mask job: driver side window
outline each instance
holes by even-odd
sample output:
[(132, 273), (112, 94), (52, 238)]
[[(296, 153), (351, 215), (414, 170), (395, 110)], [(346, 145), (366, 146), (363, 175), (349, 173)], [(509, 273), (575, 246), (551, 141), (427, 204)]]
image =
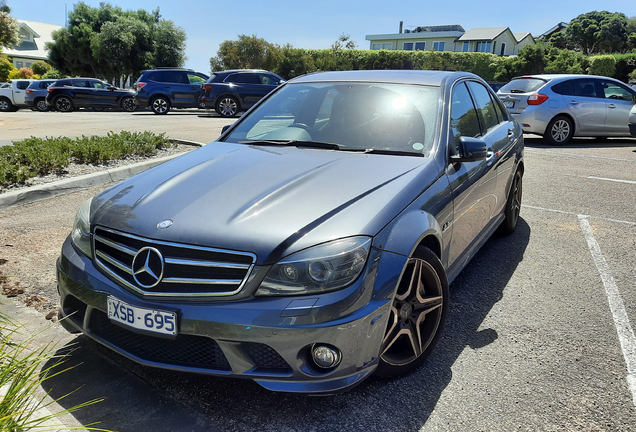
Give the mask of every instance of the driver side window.
[(459, 83), (453, 90), (450, 124), (451, 131), (451, 135), (453, 142), (448, 145), (454, 145), (451, 149), (451, 154), (459, 154), (458, 144), (460, 136), (477, 137), (481, 135), (480, 125), (478, 119), (476, 110), (472, 99), (465, 83)]
[(610, 99), (615, 99), (629, 101), (631, 102), (634, 101), (634, 94), (629, 90), (612, 81), (604, 80), (600, 82), (604, 93), (604, 97)]

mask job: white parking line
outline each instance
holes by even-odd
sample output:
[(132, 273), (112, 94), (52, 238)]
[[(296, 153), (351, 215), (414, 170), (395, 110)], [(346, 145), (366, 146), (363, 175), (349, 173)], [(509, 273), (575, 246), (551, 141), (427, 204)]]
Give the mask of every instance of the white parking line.
[(590, 179), (592, 179), (599, 180), (617, 182), (620, 183), (632, 184), (636, 184), (636, 181), (625, 180), (606, 178), (604, 178), (592, 176), (588, 176), (585, 178)]
[(581, 229), (584, 234), (594, 261), (602, 280), (605, 290), (627, 368), (627, 375), (626, 380), (633, 399), (633, 404), (636, 408), (636, 337), (632, 329), (622, 298), (608, 265), (594, 236), (590, 225), (587, 216), (582, 215), (578, 215)]
[(532, 153), (550, 153), (568, 156), (587, 158), (600, 159), (604, 159), (609, 160), (631, 162), (636, 162), (636, 159), (618, 158), (603, 156), (586, 155), (574, 153), (569, 153), (567, 152), (543, 149), (539, 150), (537, 149), (533, 149), (526, 147), (524, 151)]
[(586, 215), (581, 215), (577, 213), (573, 212), (566, 211), (546, 208), (535, 206), (530, 205), (522, 204), (522, 208), (526, 208), (550, 212), (570, 215), (577, 216), (583, 216), (587, 218), (601, 220), (605, 221), (625, 224), (632, 225), (636, 226), (636, 222), (607, 218), (598, 216)]

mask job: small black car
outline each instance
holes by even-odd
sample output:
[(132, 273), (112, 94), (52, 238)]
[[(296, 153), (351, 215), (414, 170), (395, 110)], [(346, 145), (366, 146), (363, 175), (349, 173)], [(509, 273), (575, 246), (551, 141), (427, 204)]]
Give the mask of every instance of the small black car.
[(62, 112), (70, 112), (81, 107), (100, 108), (120, 108), (129, 112), (135, 111), (136, 107), (134, 99), (135, 94), (134, 90), (120, 89), (98, 79), (90, 78), (71, 78), (59, 80), (49, 86), (47, 90), (46, 102), (47, 106)]
[(215, 109), (218, 114), (225, 117), (232, 117), (241, 111), (245, 111), (285, 81), (276, 74), (263, 70), (228, 70), (214, 73), (201, 88), (201, 94), (199, 100), (201, 108)]
[(143, 108), (149, 107), (156, 114), (166, 114), (172, 108), (198, 108), (198, 99), (201, 89), (201, 85), (205, 83), (208, 79), (208, 75), (190, 69), (170, 68), (155, 68), (157, 69), (144, 70), (135, 84), (137, 90), (137, 94), (135, 98), (137, 105)]

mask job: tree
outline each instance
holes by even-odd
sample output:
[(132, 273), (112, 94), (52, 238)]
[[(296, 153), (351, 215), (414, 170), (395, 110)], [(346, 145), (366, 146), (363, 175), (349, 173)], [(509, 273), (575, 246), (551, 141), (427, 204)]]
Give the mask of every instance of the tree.
[(162, 19), (159, 9), (149, 12), (145, 10), (127, 11), (103, 2), (98, 9), (79, 2), (69, 14), (69, 26), (53, 33), (54, 42), (47, 45), (51, 62), (61, 73), (72, 75), (97, 76), (112, 79), (116, 81), (138, 73), (143, 69), (158, 66), (183, 67), (186, 35), (183, 29), (174, 25), (172, 21)]
[(3, 47), (12, 47), (20, 43), (19, 28), (18, 22), (14, 18), (9, 15), (11, 9), (6, 5), (6, 1), (0, 1), (0, 52)]
[(4, 82), (7, 81), (10, 74), (15, 68), (11, 62), (6, 59), (2, 57), (0, 57), (0, 82)]
[(623, 13), (603, 11), (599, 12), (593, 11), (578, 16), (572, 20), (566, 29), (566, 36), (572, 45), (581, 50), (584, 54), (589, 55), (597, 53), (603, 53), (622, 52), (627, 49), (628, 36), (627, 31), (628, 22), (627, 18)]
[(281, 50), (279, 46), (270, 43), (263, 39), (256, 36), (238, 35), (239, 40), (227, 40), (221, 43), (216, 57), (212, 57), (210, 60), (211, 71), (215, 71), (227, 69), (273, 69), (281, 57)]
[(344, 48), (347, 49), (355, 49), (359, 46), (358, 45), (355, 41), (351, 40), (350, 39), (350, 35), (343, 33), (342, 33), (336, 41), (332, 44), (331, 48), (334, 50), (339, 50)]
[(40, 75), (44, 75), (45, 74), (50, 70), (51, 70), (51, 66), (47, 63), (42, 61), (36, 61), (31, 64), (31, 68), (34, 74)]

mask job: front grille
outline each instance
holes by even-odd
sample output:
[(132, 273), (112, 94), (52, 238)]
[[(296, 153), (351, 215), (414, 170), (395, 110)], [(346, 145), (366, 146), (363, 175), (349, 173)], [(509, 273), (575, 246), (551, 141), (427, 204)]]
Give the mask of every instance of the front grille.
[(291, 370), (289, 365), (274, 349), (267, 345), (259, 343), (244, 343), (250, 357), (251, 357), (254, 364), (257, 368), (281, 370)]
[(167, 339), (140, 334), (127, 330), (112, 323), (104, 312), (93, 308), (90, 315), (88, 331), (92, 334), (120, 349), (141, 359), (163, 364), (217, 370), (230, 370), (229, 364), (224, 354), (218, 345), (213, 339), (201, 336), (180, 334), (174, 339)]
[[(100, 270), (124, 286), (148, 296), (225, 296), (235, 294), (239, 292), (253, 267), (256, 258), (253, 254), (158, 241), (144, 238), (104, 228), (97, 227), (94, 236), (95, 263)], [(151, 248), (161, 254), (162, 260), (153, 252), (153, 260), (149, 263), (156, 269), (152, 278), (145, 272), (137, 273), (137, 281), (133, 275), (133, 261), (136, 255), (145, 248)], [(157, 284), (153, 285), (157, 278), (161, 278)], [(162, 268), (162, 275), (158, 272)]]

